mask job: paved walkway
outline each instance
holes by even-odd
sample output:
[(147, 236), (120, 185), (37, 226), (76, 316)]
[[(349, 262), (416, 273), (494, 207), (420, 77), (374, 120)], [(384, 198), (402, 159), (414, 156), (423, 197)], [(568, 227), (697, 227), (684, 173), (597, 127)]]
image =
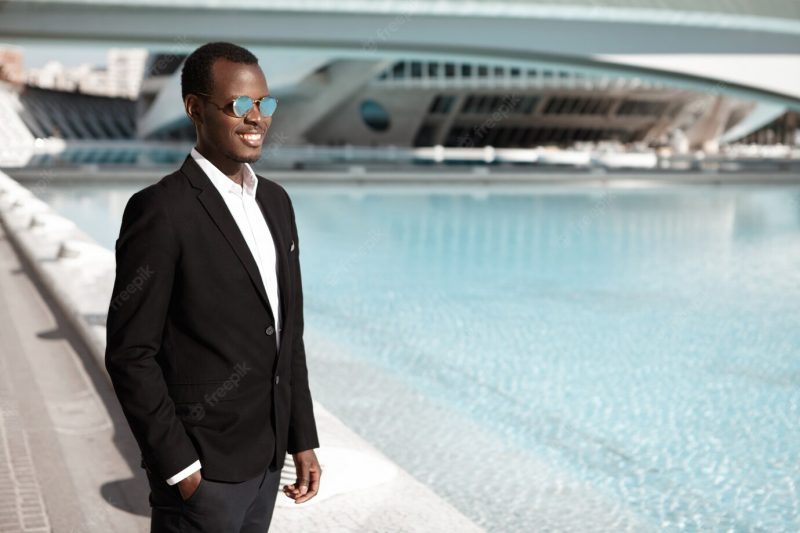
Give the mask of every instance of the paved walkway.
[(138, 451), (107, 381), (51, 301), (44, 297), (11, 246), (4, 230), (0, 227), (0, 349), (0, 524), (0, 531), (115, 532), (141, 532), (149, 530), (149, 507), (147, 501), (147, 481), (134, 461)]

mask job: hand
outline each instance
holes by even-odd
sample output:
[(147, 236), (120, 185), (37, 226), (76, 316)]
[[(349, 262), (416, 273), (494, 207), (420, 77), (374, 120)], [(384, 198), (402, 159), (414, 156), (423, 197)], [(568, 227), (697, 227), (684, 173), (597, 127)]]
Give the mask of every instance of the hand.
[(178, 487), (181, 498), (185, 501), (191, 497), (197, 489), (202, 479), (201, 471), (194, 472), (185, 478), (178, 482)]
[(315, 453), (313, 449), (309, 449), (293, 454), (297, 477), (296, 482), (290, 485), (284, 485), (283, 490), (284, 494), (288, 497), (294, 499), (296, 504), (302, 503), (314, 497), (318, 492), (321, 473), (321, 469)]

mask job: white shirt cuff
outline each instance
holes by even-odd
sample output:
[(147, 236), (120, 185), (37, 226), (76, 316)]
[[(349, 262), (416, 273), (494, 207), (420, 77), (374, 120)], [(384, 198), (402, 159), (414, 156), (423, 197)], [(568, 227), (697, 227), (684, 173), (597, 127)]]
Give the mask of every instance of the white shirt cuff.
[(199, 460), (197, 460), (189, 466), (182, 470), (178, 473), (166, 480), (167, 484), (171, 486), (176, 484), (183, 479), (184, 479), (193, 473), (201, 469), (201, 464)]

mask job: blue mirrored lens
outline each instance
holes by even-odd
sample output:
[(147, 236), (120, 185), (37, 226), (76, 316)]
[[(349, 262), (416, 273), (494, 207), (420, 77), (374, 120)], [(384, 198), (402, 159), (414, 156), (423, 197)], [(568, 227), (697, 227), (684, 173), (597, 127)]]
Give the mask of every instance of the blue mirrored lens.
[(234, 100), (233, 105), (233, 111), (236, 116), (241, 117), (247, 114), (254, 104), (253, 100), (248, 96), (239, 96)]
[(275, 97), (267, 96), (262, 99), (259, 105), (260, 112), (263, 117), (269, 117), (273, 114), (277, 107), (277, 100)]

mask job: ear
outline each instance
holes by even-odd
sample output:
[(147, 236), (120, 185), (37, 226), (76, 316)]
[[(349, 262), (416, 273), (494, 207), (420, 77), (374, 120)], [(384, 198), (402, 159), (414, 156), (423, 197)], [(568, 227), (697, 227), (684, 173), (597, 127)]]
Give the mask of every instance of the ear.
[(197, 96), (198, 95), (188, 94), (184, 100), (185, 110), (191, 121), (197, 126), (203, 123), (202, 108), (200, 100)]

